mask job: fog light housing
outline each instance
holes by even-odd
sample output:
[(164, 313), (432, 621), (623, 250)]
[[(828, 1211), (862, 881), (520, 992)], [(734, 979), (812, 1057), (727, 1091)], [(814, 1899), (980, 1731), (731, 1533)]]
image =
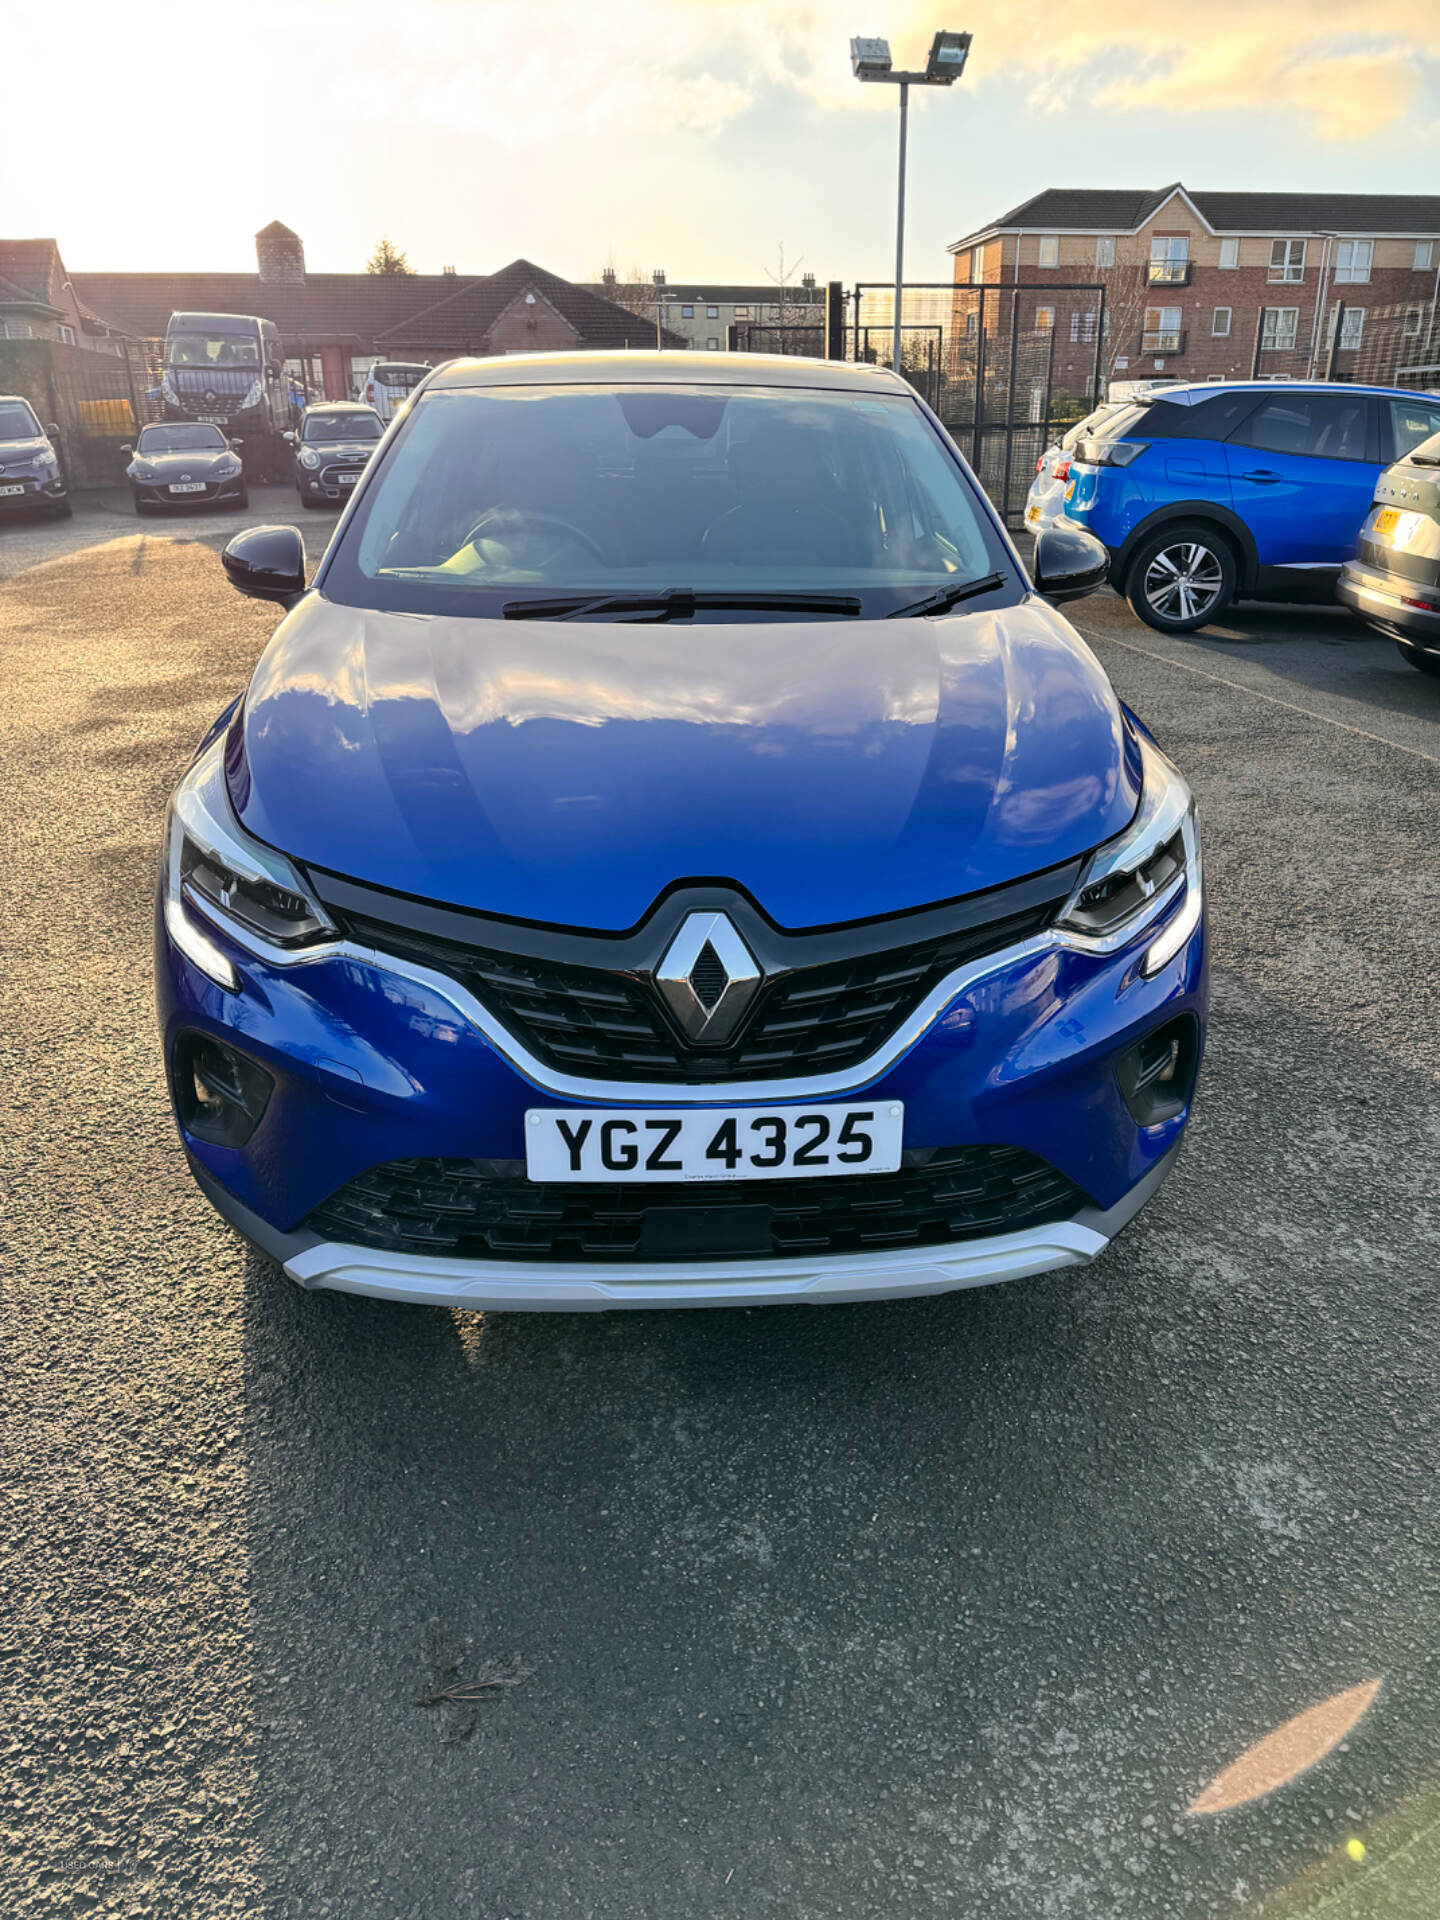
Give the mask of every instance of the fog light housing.
[(179, 1119), (187, 1132), (208, 1144), (236, 1148), (246, 1145), (263, 1117), (274, 1085), (273, 1077), (254, 1061), (211, 1035), (190, 1031), (178, 1035), (173, 1052), (172, 1081)]
[(1199, 1060), (1199, 1029), (1195, 1017), (1187, 1013), (1169, 1021), (1126, 1049), (1115, 1061), (1116, 1078), (1129, 1111), (1139, 1126), (1153, 1126), (1175, 1117), (1188, 1106), (1193, 1096)]

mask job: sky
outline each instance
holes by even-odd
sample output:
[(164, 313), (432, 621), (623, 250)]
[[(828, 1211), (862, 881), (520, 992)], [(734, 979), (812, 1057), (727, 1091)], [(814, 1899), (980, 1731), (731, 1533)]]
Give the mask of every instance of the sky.
[[(572, 279), (663, 267), (670, 279), (761, 282), (785, 268), (850, 282), (893, 275), (897, 89), (855, 82), (847, 58), (851, 34), (888, 36), (897, 66), (920, 66), (937, 26), (973, 32), (971, 62), (957, 86), (912, 92), (906, 278), (948, 280), (947, 244), (1052, 184), (1440, 192), (1440, 46), (1433, 0), (1206, 0), (1205, 7), (1158, 7), (1150, 0), (726, 0), (253, 0), (239, 8), (154, 0), (139, 10), (96, 0), (49, 7), (11, 2), (4, 33), (10, 75), (0, 167), (0, 235), (56, 237), (72, 270), (254, 269), (253, 233), (277, 217), (300, 233), (313, 271), (359, 271), (382, 232), (422, 271), (489, 272), (522, 255)], [(187, 104), (187, 82), (217, 75)]]

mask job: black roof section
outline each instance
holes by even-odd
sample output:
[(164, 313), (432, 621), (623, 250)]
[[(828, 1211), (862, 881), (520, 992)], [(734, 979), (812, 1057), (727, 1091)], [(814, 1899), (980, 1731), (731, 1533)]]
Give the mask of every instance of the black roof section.
[(1150, 219), (1174, 193), (1182, 192), (1214, 232), (1236, 234), (1310, 233), (1325, 231), (1368, 236), (1440, 234), (1440, 195), (1312, 193), (1190, 190), (1177, 181), (1163, 187), (1111, 189), (1049, 188), (950, 246), (951, 253), (965, 249), (988, 235), (1016, 228), (1070, 232), (1133, 231)]

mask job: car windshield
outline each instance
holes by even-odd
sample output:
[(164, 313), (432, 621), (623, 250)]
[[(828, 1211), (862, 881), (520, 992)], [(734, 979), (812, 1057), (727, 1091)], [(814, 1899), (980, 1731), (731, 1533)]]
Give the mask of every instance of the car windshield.
[(260, 362), (259, 343), (253, 336), (202, 334), (175, 334), (167, 340), (167, 364), (174, 367), (231, 368), (259, 367)]
[(145, 454), (224, 449), (228, 444), (224, 436), (213, 426), (180, 424), (147, 426), (141, 433), (137, 450)]
[(26, 440), (40, 437), (41, 430), (35, 415), (24, 401), (0, 401), (0, 442)]
[(319, 414), (307, 416), (302, 427), (302, 439), (307, 442), (332, 443), (378, 440), (384, 430), (376, 414), (367, 411), (345, 414)]
[(386, 364), (375, 366), (372, 378), (389, 389), (408, 392), (413, 390), (431, 370), (428, 366)]
[(495, 615), (524, 597), (681, 593), (860, 594), (866, 614), (894, 611), (933, 590), (1011, 570), (1008, 554), (951, 452), (911, 397), (847, 391), (622, 385), (615, 387), (534, 387), (432, 392), (421, 397), (328, 574), (325, 591), (352, 604)]

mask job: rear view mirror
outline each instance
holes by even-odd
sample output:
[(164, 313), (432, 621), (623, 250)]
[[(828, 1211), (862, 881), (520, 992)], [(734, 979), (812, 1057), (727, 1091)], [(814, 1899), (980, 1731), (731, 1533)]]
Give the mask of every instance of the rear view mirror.
[(277, 603), (288, 608), (305, 592), (305, 559), (303, 541), (299, 530), (292, 526), (274, 525), (251, 528), (236, 536), (221, 553), (222, 565), (231, 584), (244, 595)]
[(1036, 594), (1056, 604), (1087, 596), (1106, 584), (1109, 572), (1109, 554), (1103, 543), (1079, 527), (1057, 522), (1037, 535), (1031, 572)]

